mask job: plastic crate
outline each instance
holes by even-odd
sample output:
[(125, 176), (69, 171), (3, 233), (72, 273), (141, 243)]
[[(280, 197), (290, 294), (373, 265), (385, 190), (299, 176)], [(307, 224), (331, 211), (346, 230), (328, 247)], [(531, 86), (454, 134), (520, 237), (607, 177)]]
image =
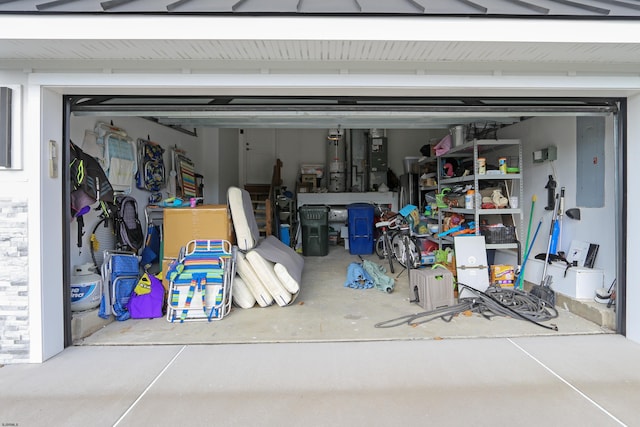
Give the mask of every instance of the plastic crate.
[(516, 230), (515, 226), (481, 226), (480, 231), (481, 235), (485, 236), (485, 240), (487, 244), (513, 243), (517, 242), (516, 235)]

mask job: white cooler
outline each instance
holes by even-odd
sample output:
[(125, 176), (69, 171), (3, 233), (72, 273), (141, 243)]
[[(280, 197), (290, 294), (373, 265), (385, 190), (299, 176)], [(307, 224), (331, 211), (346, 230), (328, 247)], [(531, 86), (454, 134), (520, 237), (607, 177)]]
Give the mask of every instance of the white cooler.
[[(570, 267), (566, 272), (566, 278), (565, 275), (566, 263), (562, 262), (552, 262), (547, 269), (547, 275), (552, 276), (551, 288), (555, 291), (576, 299), (593, 299), (595, 296), (595, 291), (604, 286), (604, 274), (603, 270), (584, 267)], [(542, 284), (544, 265), (544, 261), (530, 258), (525, 265), (525, 280), (537, 285)]]

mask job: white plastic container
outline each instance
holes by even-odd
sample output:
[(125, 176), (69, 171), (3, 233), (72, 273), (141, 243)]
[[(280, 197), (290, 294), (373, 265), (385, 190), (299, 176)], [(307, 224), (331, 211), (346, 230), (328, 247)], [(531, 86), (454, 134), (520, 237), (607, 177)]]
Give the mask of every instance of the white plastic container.
[(474, 209), (474, 205), (475, 191), (473, 190), (468, 190), (466, 194), (465, 195), (465, 209)]
[(74, 266), (73, 273), (70, 281), (71, 307), (71, 311), (83, 311), (92, 309), (97, 307), (100, 303), (102, 292), (102, 280), (101, 276), (95, 273), (93, 264), (89, 263), (78, 266)]
[(421, 157), (410, 156), (406, 156), (408, 157), (404, 157), (404, 171), (406, 174), (413, 173), (419, 173), (419, 169), (418, 162), (420, 158)]

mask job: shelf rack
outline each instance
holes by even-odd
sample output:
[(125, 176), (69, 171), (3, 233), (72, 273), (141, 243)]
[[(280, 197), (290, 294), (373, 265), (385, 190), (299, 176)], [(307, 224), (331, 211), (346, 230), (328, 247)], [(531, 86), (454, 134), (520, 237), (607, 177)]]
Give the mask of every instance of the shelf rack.
[[(438, 214), (438, 221), (441, 227), (446, 213), (456, 213), (467, 216), (473, 216), (476, 226), (476, 234), (480, 235), (481, 218), (491, 215), (510, 215), (516, 230), (516, 242), (510, 243), (487, 243), (487, 249), (510, 249), (517, 250), (519, 263), (523, 255), (521, 246), (519, 242), (523, 237), (524, 227), (524, 218), (522, 206), (524, 193), (522, 172), (523, 166), (522, 146), (519, 139), (492, 139), (480, 140), (476, 139), (451, 148), (448, 152), (438, 157), (438, 173), (440, 174), (443, 168), (442, 159), (447, 158), (459, 158), (472, 159), (474, 173), (469, 175), (457, 177), (439, 177), (438, 182), (438, 191), (441, 192), (443, 188), (458, 185), (472, 184), (475, 190), (474, 209), (455, 207), (439, 209)], [(517, 195), (519, 202), (518, 208), (482, 209), (482, 196), (479, 190), (481, 182), (495, 182), (505, 186), (508, 192), (510, 187), (514, 194), (504, 194), (504, 196)], [(497, 173), (488, 170), (484, 175), (478, 175), (478, 157), (497, 157), (503, 154), (509, 154), (513, 157), (517, 157), (517, 162), (519, 173)], [(450, 236), (437, 237), (431, 238), (441, 246), (454, 243)]]

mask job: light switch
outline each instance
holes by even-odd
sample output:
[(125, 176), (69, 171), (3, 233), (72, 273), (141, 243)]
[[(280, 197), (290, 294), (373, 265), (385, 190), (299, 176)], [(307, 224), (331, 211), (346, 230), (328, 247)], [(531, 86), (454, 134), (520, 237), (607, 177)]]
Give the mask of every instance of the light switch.
[(539, 163), (544, 161), (543, 154), (543, 150), (538, 150), (533, 152), (533, 162), (535, 163)]
[(58, 163), (57, 142), (53, 140), (49, 140), (49, 176), (52, 178), (57, 178), (58, 174)]

